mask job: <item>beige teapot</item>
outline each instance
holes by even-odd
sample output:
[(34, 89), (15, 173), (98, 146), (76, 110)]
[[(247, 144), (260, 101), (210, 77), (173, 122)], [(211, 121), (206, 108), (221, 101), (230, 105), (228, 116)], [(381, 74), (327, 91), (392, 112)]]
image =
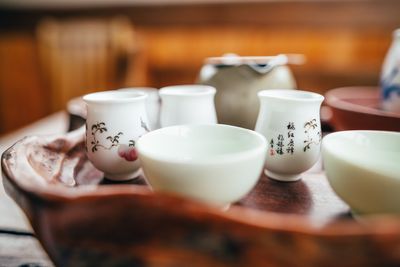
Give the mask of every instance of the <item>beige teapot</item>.
[(257, 95), (259, 91), (267, 89), (296, 89), (296, 83), (292, 73), (286, 63), (302, 64), (304, 60), (304, 56), (300, 55), (282, 55), (267, 57), (240, 57), (236, 55), (230, 54), (222, 57), (217, 57), (207, 58), (200, 72), (198, 80), (200, 84), (210, 85), (216, 88), (215, 104), (219, 123), (238, 126), (250, 129), (254, 129), (259, 109), (259, 101)]

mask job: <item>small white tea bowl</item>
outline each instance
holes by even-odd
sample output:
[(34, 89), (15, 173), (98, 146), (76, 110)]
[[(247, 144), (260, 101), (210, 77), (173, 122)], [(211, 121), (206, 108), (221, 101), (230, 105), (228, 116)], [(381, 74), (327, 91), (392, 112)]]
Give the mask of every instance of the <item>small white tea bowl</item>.
[(323, 162), (329, 182), (336, 193), (340, 197), (350, 206), (353, 212), (358, 215), (396, 213), (400, 213), (400, 133), (383, 131), (344, 131), (330, 134), (323, 138), (322, 147)]
[(192, 124), (166, 127), (149, 133), (141, 137), (137, 143), (137, 147), (143, 170), (146, 178), (153, 190), (174, 193), (219, 206), (224, 207), (240, 199), (252, 189), (258, 180), (262, 171), (267, 147), (266, 140), (262, 135), (250, 130), (227, 125), (209, 124)]

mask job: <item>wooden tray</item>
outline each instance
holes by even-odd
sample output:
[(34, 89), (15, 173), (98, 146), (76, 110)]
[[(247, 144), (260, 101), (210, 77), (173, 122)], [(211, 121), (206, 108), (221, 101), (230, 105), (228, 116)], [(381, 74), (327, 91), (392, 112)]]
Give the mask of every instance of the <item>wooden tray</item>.
[(306, 173), (301, 181), (294, 183), (282, 183), (273, 181), (263, 176), (249, 195), (226, 211), (172, 195), (152, 193), (142, 177), (127, 184), (115, 184), (103, 179), (102, 174), (92, 166), (85, 156), (83, 142), (84, 134), (82, 128), (65, 135), (48, 137), (27, 137), (3, 153), (1, 162), (5, 189), (26, 213), (38, 238), (57, 266), (329, 266), (400, 266), (400, 219), (388, 217), (371, 219), (361, 224), (354, 221), (348, 213), (348, 208), (331, 190), (324, 174), (320, 171)]

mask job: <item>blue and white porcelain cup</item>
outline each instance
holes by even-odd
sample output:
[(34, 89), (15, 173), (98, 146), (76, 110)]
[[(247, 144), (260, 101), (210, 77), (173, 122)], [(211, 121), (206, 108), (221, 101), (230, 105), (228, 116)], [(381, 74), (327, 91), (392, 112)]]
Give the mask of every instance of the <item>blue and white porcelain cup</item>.
[(400, 114), (400, 29), (398, 29), (393, 32), (393, 40), (391, 46), (386, 55), (382, 69), (381, 78), (381, 87), (382, 105), (382, 109), (388, 111)]

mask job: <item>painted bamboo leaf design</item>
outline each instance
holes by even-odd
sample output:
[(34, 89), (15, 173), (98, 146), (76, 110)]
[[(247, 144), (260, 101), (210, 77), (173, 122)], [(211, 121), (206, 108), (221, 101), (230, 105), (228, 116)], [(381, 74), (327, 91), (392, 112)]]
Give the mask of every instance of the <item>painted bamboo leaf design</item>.
[(312, 119), (312, 120), (305, 123), (304, 126), (304, 127), (306, 130), (307, 131), (311, 129), (316, 129), (318, 126), (316, 119)]
[(95, 132), (100, 131), (100, 133), (106, 132), (107, 130), (106, 126), (105, 128), (105, 123), (103, 122), (99, 122), (97, 123), (92, 125), (91, 130), (92, 130), (92, 134), (97, 133)]
[(150, 130), (147, 125), (140, 116), (141, 127), (147, 132), (150, 132)]
[(303, 150), (305, 152), (310, 149), (312, 144), (316, 145), (320, 145), (319, 144), (321, 140), (321, 134), (319, 130), (317, 134), (319, 136), (318, 140), (314, 140), (310, 135), (310, 132), (315, 130), (319, 128), (319, 126), (316, 119), (315, 118), (309, 121), (304, 124), (304, 132), (307, 136), (307, 139), (303, 141), (304, 145)]
[(120, 135), (124, 135), (122, 134), (124, 133), (120, 132), (118, 134), (114, 136), (109, 136), (105, 138), (111, 141), (110, 142), (112, 143), (112, 146), (115, 146), (119, 144), (119, 141)]
[(135, 141), (133, 140), (129, 140), (129, 142), (128, 146), (131, 147), (135, 147)]
[[(93, 137), (90, 143), (92, 147), (91, 148), (92, 153), (97, 151), (101, 148), (106, 150), (110, 150), (114, 147), (118, 147), (117, 152), (119, 156), (127, 161), (133, 161), (137, 160), (138, 156), (135, 146), (135, 140), (133, 139), (128, 140), (128, 144), (120, 144), (120, 137), (125, 134), (123, 132), (119, 132), (115, 135), (109, 135), (105, 138), (104, 142), (101, 142), (97, 139), (98, 135), (108, 131), (105, 122), (97, 122), (91, 126), (91, 133)], [(147, 128), (146, 124), (141, 120), (143, 127)], [(88, 129), (87, 125), (86, 126)]]
[(92, 147), (91, 150), (93, 153), (97, 151), (98, 151), (99, 148), (104, 148), (102, 149), (110, 150), (111, 148), (119, 145), (119, 142), (120, 136), (124, 134), (122, 132), (118, 132), (118, 134), (113, 136), (111, 135), (106, 137), (106, 139), (110, 141), (110, 145), (105, 145), (99, 142), (96, 135), (99, 132), (101, 134), (108, 131), (104, 122), (96, 122), (98, 123), (92, 125), (91, 127), (93, 139), (91, 142)]

